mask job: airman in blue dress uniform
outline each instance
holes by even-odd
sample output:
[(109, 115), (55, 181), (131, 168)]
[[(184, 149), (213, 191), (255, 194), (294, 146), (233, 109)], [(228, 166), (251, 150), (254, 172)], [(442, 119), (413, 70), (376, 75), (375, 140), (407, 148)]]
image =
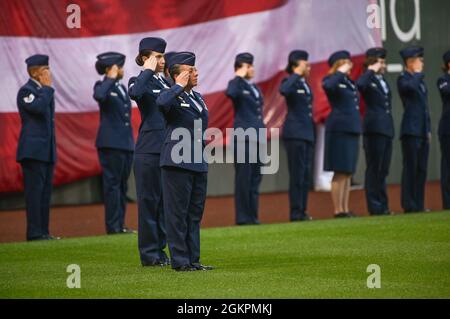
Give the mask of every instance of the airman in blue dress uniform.
[(286, 98), (288, 112), (284, 123), (282, 136), (287, 153), (289, 174), (290, 178), (289, 185), (290, 217), (290, 221), (307, 220), (312, 219), (306, 211), (309, 187), (310, 175), (314, 150), (314, 124), (312, 116), (312, 107), (313, 95), (311, 90), (305, 79), (309, 74), (310, 70), (310, 66), (308, 62), (308, 52), (301, 50), (294, 50), (289, 54), (288, 63), (286, 70), (290, 75), (282, 81), (279, 90), (282, 95)]
[[(259, 142), (259, 138), (254, 139), (251, 136), (242, 141), (236, 138), (234, 142), (235, 172), (235, 198), (236, 224), (240, 225), (259, 224), (258, 215), (259, 188), (261, 181), (261, 160), (257, 154), (255, 163), (251, 158), (250, 148), (258, 154)], [(264, 103), (262, 91), (254, 83), (249, 82), (254, 76), (253, 55), (249, 53), (241, 53), (236, 56), (234, 65), (236, 76), (228, 84), (226, 95), (232, 100), (235, 112), (234, 125), (235, 129), (241, 128), (244, 130), (251, 128), (257, 129), (265, 127), (263, 121), (263, 107)], [(244, 163), (238, 163), (237, 154), (240, 142), (245, 152), (245, 159)]]
[[(212, 266), (205, 266), (200, 263), (200, 225), (203, 214), (207, 188), (207, 175), (208, 165), (203, 155), (205, 144), (203, 137), (208, 125), (208, 109), (199, 92), (192, 91), (198, 81), (198, 72), (195, 67), (195, 55), (190, 52), (178, 52), (170, 58), (169, 71), (172, 78), (176, 84), (169, 89), (162, 90), (156, 101), (165, 117), (167, 125), (165, 132), (164, 144), (161, 151), (160, 164), (162, 168), (162, 175), (163, 197), (167, 236), (172, 268), (179, 271), (211, 270)], [(180, 128), (187, 132), (178, 140)]]
[(442, 114), (440, 119), (438, 133), (440, 141), (441, 151), (441, 185), (443, 205), (443, 209), (450, 210), (450, 51), (448, 51), (443, 55), (444, 65), (443, 69), (445, 73), (443, 76), (438, 79), (437, 84), (441, 97), (443, 105)]
[(139, 46), (139, 54), (136, 59), (136, 63), (145, 69), (136, 77), (132, 77), (129, 81), (129, 96), (136, 101), (141, 115), (141, 122), (135, 150), (134, 167), (137, 194), (138, 210), (138, 245), (142, 266), (163, 266), (169, 263), (168, 257), (164, 251), (166, 244), (166, 238), (161, 180), (160, 155), (164, 137), (164, 132), (166, 125), (164, 117), (156, 103), (157, 98), (162, 89), (171, 87), (168, 82), (159, 74), (163, 71), (165, 64), (164, 54), (167, 42), (162, 38), (149, 37), (141, 40)]
[(22, 125), (19, 138), (16, 159), (21, 165), (22, 169), (25, 193), (27, 225), (26, 236), (27, 240), (43, 240), (60, 239), (49, 234), (49, 217), (53, 175), (56, 158), (55, 129), (54, 121), (55, 115), (54, 90), (51, 86), (52, 82), (49, 66), (49, 56), (36, 53), (25, 60), (30, 78), (26, 84), (21, 87), (17, 95), (17, 103)]
[(103, 190), (105, 209), (105, 222), (107, 234), (112, 234), (134, 232), (124, 226), (127, 198), (127, 183), (132, 167), (134, 144), (131, 122), (131, 102), (125, 87), (119, 81), (123, 76), (123, 66), (125, 62), (125, 55), (115, 52), (107, 52), (97, 56), (95, 67), (98, 73), (105, 76), (103, 80), (95, 82), (93, 98), (98, 102), (100, 111), (100, 123), (96, 140), (96, 145), (102, 170)]
[(392, 94), (389, 85), (383, 75), (386, 68), (385, 60), (386, 56), (386, 49), (375, 47), (366, 51), (365, 71), (359, 78), (356, 83), (359, 90), (365, 102), (366, 108), (363, 124), (363, 143), (366, 161), (365, 184), (366, 199), (369, 212), (372, 215), (381, 215), (390, 214), (388, 203), (388, 199), (386, 185), (386, 179), (389, 173), (389, 169), (392, 155), (392, 143), (394, 135), (394, 128), (392, 114), (392, 104), (391, 106)]
[(329, 74), (323, 80), (322, 84), (332, 109), (332, 110), (325, 123), (326, 130), (325, 145), (324, 170), (334, 172), (331, 194), (334, 206), (335, 217), (354, 217), (353, 213), (349, 211), (349, 201), (351, 177), (356, 170), (359, 147), (359, 137), (361, 133), (361, 119), (359, 109), (359, 95), (355, 84), (349, 77), (353, 64), (350, 59), (350, 53), (344, 50), (335, 52), (329, 57), (328, 62), (330, 69)]
[(405, 71), (401, 73), (397, 80), (398, 91), (402, 101), (404, 109), (400, 135), (402, 147), (403, 161), (401, 196), (401, 201), (402, 207), (406, 213), (413, 212), (420, 212), (425, 210), (424, 203), (425, 186), (427, 173), (427, 168), (429, 152), (429, 146), (431, 139), (431, 130), (430, 117), (428, 103), (428, 92), (424, 81), (423, 64), (424, 48), (413, 46), (401, 50), (400, 54), (405, 64)]

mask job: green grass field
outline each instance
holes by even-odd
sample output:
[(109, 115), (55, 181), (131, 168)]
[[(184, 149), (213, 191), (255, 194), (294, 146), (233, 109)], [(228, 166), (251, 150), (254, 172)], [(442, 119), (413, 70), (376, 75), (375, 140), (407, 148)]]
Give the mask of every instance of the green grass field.
[[(168, 268), (145, 268), (140, 266), (136, 235), (121, 235), (84, 238), (47, 242), (0, 244), (0, 298), (450, 298), (450, 212), (319, 221), (299, 223), (207, 229), (202, 231), (202, 262), (218, 267), (215, 271), (201, 272), (177, 273)], [(67, 272), (66, 267), (70, 264), (78, 264), (81, 268), (81, 289), (70, 289), (66, 287)], [(370, 274), (365, 270), (369, 264), (378, 264), (381, 268), (381, 289), (368, 289), (365, 282)]]

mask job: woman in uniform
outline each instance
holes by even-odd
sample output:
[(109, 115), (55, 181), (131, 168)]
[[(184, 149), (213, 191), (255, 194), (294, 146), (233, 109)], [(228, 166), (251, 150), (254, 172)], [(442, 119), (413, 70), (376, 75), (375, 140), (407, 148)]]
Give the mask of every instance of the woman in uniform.
[(283, 128), (283, 141), (287, 151), (289, 175), (290, 180), (289, 185), (290, 215), (290, 221), (300, 221), (311, 220), (311, 216), (306, 212), (310, 175), (314, 150), (314, 125), (312, 117), (312, 102), (313, 96), (310, 88), (306, 81), (310, 71), (310, 66), (308, 60), (308, 52), (300, 50), (294, 50), (289, 54), (288, 63), (286, 70), (290, 75), (283, 80), (280, 86), (279, 91), (286, 99), (288, 111)]
[(350, 59), (350, 53), (347, 51), (337, 51), (329, 57), (328, 62), (330, 69), (328, 74), (323, 80), (322, 85), (325, 91), (332, 110), (326, 121), (324, 170), (334, 172), (331, 191), (334, 208), (335, 217), (354, 217), (354, 214), (349, 211), (349, 200), (351, 178), (356, 169), (358, 157), (359, 141), (361, 130), (361, 119), (359, 109), (359, 98), (356, 86), (349, 76), (351, 70), (353, 65)]
[(136, 184), (138, 211), (138, 245), (142, 266), (164, 266), (169, 264), (169, 260), (164, 250), (166, 243), (166, 237), (162, 197), (161, 172), (159, 165), (161, 149), (164, 138), (165, 120), (156, 103), (157, 98), (161, 90), (169, 87), (169, 83), (160, 74), (164, 69), (165, 61), (164, 56), (166, 41), (160, 38), (149, 37), (141, 40), (139, 46), (139, 53), (135, 60), (138, 65), (143, 67), (142, 72), (129, 80), (129, 95), (137, 104), (140, 112), (141, 120), (135, 152), (134, 169)]

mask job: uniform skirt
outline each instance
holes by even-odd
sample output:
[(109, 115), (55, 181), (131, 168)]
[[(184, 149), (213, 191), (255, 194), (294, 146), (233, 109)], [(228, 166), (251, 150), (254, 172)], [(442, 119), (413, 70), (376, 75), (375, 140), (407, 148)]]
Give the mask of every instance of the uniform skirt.
[(359, 147), (359, 134), (348, 133), (344, 132), (326, 132), (325, 139), (324, 169), (326, 171), (331, 171), (339, 173), (344, 173), (351, 174), (355, 173), (358, 159)]

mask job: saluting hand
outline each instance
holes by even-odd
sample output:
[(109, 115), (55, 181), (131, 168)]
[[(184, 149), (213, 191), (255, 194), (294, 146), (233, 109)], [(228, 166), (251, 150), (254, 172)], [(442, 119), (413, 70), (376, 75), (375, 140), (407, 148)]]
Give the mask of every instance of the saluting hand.
[(344, 63), (344, 64), (340, 66), (337, 70), (345, 74), (347, 74), (350, 70), (352, 68), (352, 64), (350, 63)]
[(114, 79), (116, 79), (118, 75), (118, 67), (117, 65), (113, 65), (107, 72), (106, 76), (109, 78)]
[(158, 62), (155, 56), (151, 56), (145, 60), (144, 63), (143, 68), (145, 69), (149, 69), (153, 71), (157, 70), (156, 69), (157, 63)]
[(248, 67), (247, 65), (243, 65), (242, 67), (235, 71), (237, 72), (235, 72), (236, 76), (238, 76), (244, 78), (247, 74)]
[(176, 83), (184, 88), (188, 83), (190, 76), (190, 72), (188, 71), (183, 71), (178, 75), (176, 79)]
[(378, 60), (377, 62), (367, 67), (370, 70), (375, 71), (373, 72), (378, 73), (381, 68), (381, 64)]
[(52, 83), (52, 79), (50, 71), (48, 69), (44, 69), (41, 73), (38, 78), (38, 80), (41, 84), (41, 85), (45, 86), (49, 86), (50, 87)]

